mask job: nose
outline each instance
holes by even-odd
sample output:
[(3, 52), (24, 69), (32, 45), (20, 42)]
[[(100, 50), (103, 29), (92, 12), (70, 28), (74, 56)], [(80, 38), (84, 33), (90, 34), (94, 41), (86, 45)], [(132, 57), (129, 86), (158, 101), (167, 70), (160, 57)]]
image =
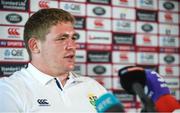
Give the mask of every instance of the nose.
[(70, 50), (71, 49), (75, 50), (77, 46), (76, 42), (74, 41), (76, 40), (74, 40), (70, 38), (66, 40), (66, 42), (65, 46), (66, 44), (65, 49)]

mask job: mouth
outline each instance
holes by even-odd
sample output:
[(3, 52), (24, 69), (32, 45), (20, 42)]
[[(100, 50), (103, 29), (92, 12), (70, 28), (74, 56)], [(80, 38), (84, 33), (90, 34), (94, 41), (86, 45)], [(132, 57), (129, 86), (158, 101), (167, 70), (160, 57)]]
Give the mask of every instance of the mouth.
[(75, 54), (71, 53), (66, 55), (65, 54), (64, 58), (69, 60), (70, 61), (74, 60), (75, 56)]

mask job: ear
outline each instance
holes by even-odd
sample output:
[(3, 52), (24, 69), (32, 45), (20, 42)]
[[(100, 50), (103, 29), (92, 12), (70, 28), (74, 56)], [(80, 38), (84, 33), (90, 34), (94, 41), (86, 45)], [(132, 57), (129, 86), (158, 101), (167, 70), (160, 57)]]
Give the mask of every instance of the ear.
[(32, 53), (39, 53), (40, 51), (39, 47), (40, 49), (39, 45), (39, 41), (35, 38), (30, 38), (28, 42), (29, 49), (30, 49)]

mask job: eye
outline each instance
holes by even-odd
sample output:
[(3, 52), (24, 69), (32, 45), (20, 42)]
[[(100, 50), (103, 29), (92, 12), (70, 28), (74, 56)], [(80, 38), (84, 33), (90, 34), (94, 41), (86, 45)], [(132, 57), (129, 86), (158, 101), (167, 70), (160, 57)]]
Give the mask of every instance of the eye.
[(61, 37), (57, 37), (56, 40), (65, 40), (67, 38), (62, 36)]
[(57, 37), (56, 40), (59, 40), (63, 41), (67, 39), (69, 37), (66, 35), (61, 35)]
[(79, 34), (74, 34), (72, 38), (72, 40), (78, 40), (79, 36)]

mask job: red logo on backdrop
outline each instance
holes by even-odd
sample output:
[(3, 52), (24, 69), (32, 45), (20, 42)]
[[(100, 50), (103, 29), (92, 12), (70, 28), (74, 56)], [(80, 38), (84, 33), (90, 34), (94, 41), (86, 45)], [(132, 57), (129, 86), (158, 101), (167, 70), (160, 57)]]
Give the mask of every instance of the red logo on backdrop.
[(120, 56), (121, 61), (122, 60), (126, 60), (127, 61), (128, 60), (128, 56), (127, 53), (121, 53)]
[(120, 2), (128, 3), (127, 2), (129, 1), (127, 0), (120, 0)]
[(17, 36), (21, 34), (18, 32), (19, 28), (9, 28), (8, 30), (8, 34), (11, 35)]
[(143, 38), (143, 42), (146, 43), (151, 43), (150, 37), (148, 36), (144, 36)]
[(170, 13), (166, 13), (164, 16), (165, 20), (168, 21), (172, 21), (173, 18), (171, 14)]
[(49, 8), (48, 2), (46, 1), (39, 1), (39, 7), (42, 8)]
[(102, 21), (103, 21), (103, 20), (98, 19), (94, 21), (94, 24), (99, 27), (105, 26), (104, 25)]
[(171, 67), (166, 67), (165, 70), (166, 73), (169, 74), (173, 74), (173, 71)]

